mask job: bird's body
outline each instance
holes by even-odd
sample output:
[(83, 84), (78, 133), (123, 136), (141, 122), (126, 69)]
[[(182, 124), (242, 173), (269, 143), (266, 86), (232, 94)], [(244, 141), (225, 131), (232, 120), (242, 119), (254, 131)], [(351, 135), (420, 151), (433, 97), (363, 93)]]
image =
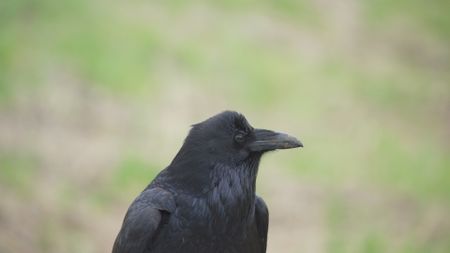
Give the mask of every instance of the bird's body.
[[(225, 112), (194, 126), (180, 151), (169, 166), (160, 173), (153, 181), (135, 200), (130, 206), (113, 248), (113, 253), (260, 253), (264, 253), (266, 249), (268, 222), (268, 210), (263, 200), (255, 195), (255, 186), (259, 162), (262, 154), (261, 143), (253, 144), (257, 138), (249, 136), (254, 130), (241, 115), (234, 112)], [(246, 143), (240, 141), (236, 142), (236, 132), (246, 132)], [(298, 141), (295, 145), (291, 143), (292, 147), (301, 145)], [(230, 133), (233, 138), (226, 138)], [(268, 132), (264, 132), (266, 138)]]

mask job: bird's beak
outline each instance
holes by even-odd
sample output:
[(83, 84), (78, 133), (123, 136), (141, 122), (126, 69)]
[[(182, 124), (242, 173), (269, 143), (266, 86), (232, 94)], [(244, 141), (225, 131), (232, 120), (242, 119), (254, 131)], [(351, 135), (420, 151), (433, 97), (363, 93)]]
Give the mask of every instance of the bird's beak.
[(260, 129), (254, 129), (254, 140), (249, 144), (249, 148), (251, 151), (260, 152), (269, 151), (279, 149), (288, 149), (292, 148), (303, 147), (302, 143), (294, 137), (290, 136), (287, 134), (275, 132), (270, 130)]

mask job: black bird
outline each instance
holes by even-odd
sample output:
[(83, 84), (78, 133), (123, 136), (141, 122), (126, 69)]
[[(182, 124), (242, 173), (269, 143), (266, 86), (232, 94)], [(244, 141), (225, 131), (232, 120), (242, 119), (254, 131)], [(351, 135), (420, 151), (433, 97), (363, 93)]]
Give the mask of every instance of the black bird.
[(277, 149), (286, 149), (304, 146), (296, 139), (286, 134), (262, 129), (254, 129), (247, 121), (243, 115), (232, 111), (225, 111), (193, 126), (178, 153), (168, 167), (161, 172), (134, 201), (129, 208), (113, 247), (112, 253), (266, 253), (268, 222), (268, 209), (262, 198), (255, 195), (256, 178), (261, 157), (265, 152)]

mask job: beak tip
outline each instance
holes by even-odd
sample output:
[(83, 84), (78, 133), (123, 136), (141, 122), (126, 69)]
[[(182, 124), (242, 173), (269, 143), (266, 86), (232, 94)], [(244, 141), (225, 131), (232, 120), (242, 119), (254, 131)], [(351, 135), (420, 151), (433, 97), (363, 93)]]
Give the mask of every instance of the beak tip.
[(303, 148), (304, 147), (303, 143), (298, 140), (296, 140), (294, 146), (297, 147)]
[(281, 147), (278, 148), (283, 149), (287, 149), (300, 148), (304, 147), (303, 143), (298, 140), (297, 138), (287, 135), (284, 136), (287, 138), (287, 139)]

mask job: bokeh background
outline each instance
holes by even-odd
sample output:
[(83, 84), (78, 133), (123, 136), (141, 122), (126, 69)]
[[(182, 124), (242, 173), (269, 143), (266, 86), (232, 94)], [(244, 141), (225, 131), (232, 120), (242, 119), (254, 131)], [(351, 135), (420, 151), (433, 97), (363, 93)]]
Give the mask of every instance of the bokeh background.
[(1, 0), (0, 9), (0, 253), (109, 253), (126, 210), (131, 201), (161, 169), (168, 165), (180, 146), (191, 125), (225, 109), (237, 110), (245, 114), (253, 125), (288, 132), (298, 137), (305, 145), (304, 149), (271, 153), (263, 159), (258, 180), (258, 194), (265, 198), (271, 212), (268, 253), (344, 253), (351, 252), (374, 253), (450, 253), (450, 1), (388, 0), (227, 0), (206, 1), (152, 0), (113, 1), (97, 0)]

